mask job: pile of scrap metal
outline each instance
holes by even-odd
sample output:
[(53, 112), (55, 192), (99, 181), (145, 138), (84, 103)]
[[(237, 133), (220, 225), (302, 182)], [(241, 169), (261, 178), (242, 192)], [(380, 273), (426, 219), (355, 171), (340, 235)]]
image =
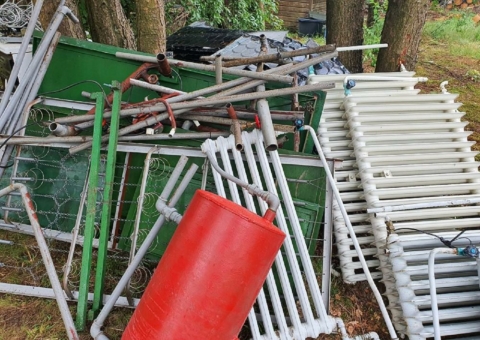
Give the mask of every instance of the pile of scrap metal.
[[(291, 164), (314, 161), (298, 151), (312, 154), (315, 146), (321, 160), (313, 159), (325, 170), (330, 190), (341, 201), (331, 170), (333, 164), (325, 159), (315, 132), (319, 124), (323, 91), (335, 87), (332, 82), (318, 82), (301, 86), (295, 82), (299, 71), (314, 75), (319, 63), (329, 62), (338, 55), (333, 45), (309, 47), (287, 52), (271, 51), (264, 35), (258, 37), (259, 56), (243, 58), (217, 54), (212, 65), (171, 59), (162, 53), (154, 56), (61, 38), (56, 31), (64, 16), (76, 19), (62, 1), (54, 19), (37, 44), (36, 51), (24, 77), (14, 89), (21, 59), (31, 38), (43, 2), (38, 0), (35, 6), (15, 65), (0, 105), (0, 125), (2, 133), (2, 175), (6, 173), (7, 163), (13, 158), (10, 186), (0, 192), (0, 197), (19, 190), (70, 339), (78, 339), (77, 331), (85, 328), (87, 316), (97, 316), (89, 330), (95, 339), (108, 339), (102, 330), (103, 323), (122, 293), (126, 291), (129, 306), (139, 306), (123, 338), (182, 338), (189, 337), (229, 339), (236, 338), (247, 316), (250, 325), (251, 337), (255, 339), (303, 339), (339, 331), (344, 339), (350, 339), (342, 320), (328, 314), (331, 249), (330, 234), (325, 230), (322, 290), (315, 274), (292, 193), (283, 168), (285, 164), (278, 148), (289, 143), (295, 157), (289, 159)], [(81, 276), (78, 292), (70, 291), (67, 280), (61, 284), (27, 187), (20, 182), (32, 179), (14, 175), (19, 161), (38, 162), (37, 156), (26, 159), (21, 153), (23, 145), (67, 148), (71, 155), (90, 149), (88, 171), (75, 227), (71, 230), (69, 255), (74, 253), (79, 236), (84, 204), (86, 208), (82, 243)], [(150, 157), (161, 149), (167, 154), (180, 156), (154, 205), (160, 215), (142, 241), (134, 227), (128, 267), (110, 296), (104, 295), (105, 257), (111, 246), (111, 217), (115, 209), (122, 209), (113, 200), (118, 152), (137, 152), (148, 142), (167, 146), (149, 145), (141, 191), (146, 185)], [(139, 303), (127, 293), (132, 276), (167, 220), (180, 223), (161, 260), (157, 271)], [(198, 168), (195, 163), (184, 173), (188, 153), (208, 161), (203, 169), (202, 190), (210, 167), (218, 196), (202, 191), (196, 193), (183, 216), (175, 208)], [(374, 283), (351, 225), (346, 225), (393, 339), (396, 335), (382, 299)], [(24, 132), (39, 122), (30, 122), (29, 111), (35, 105), (49, 108), (56, 113), (39, 121), (41, 126), (48, 125), (51, 135), (38, 137)], [(261, 234), (255, 242), (249, 223), (235, 231), (238, 220), (225, 217), (232, 212), (243, 221), (251, 221), (269, 234)], [(170, 266), (185, 258), (180, 251), (185, 242), (191, 242), (192, 255), (182, 268), (182, 277)], [(96, 236), (97, 260), (93, 298), (90, 292), (92, 252)], [(78, 303), (75, 325), (66, 301), (66, 297)], [(149, 311), (159, 298), (165, 302), (153, 319)], [(193, 141), (196, 148), (174, 148), (179, 140)], [(17, 225), (4, 215), (4, 224), (12, 231), (18, 230)], [(202, 228), (189, 239), (186, 225)], [(219, 223), (208, 237), (209, 217)], [(354, 338), (379, 338), (374, 332)], [(83, 63), (78, 59), (82, 54), (94, 59)], [(102, 168), (104, 185), (99, 191), (99, 177)], [(212, 202), (219, 206), (211, 211), (204, 207)], [(97, 208), (98, 191), (102, 194), (102, 206)], [(72, 265), (70, 261), (64, 269), (66, 278)], [(265, 63), (276, 63), (275, 67), (265, 70)], [(245, 70), (242, 66), (254, 64), (255, 70)], [(91, 91), (76, 91), (81, 84)], [(224, 219), (230, 221), (228, 229), (223, 227)], [(94, 300), (89, 314), (88, 300)], [(211, 253), (219, 244), (218, 253)], [(228, 195), (234, 203), (224, 200)]]

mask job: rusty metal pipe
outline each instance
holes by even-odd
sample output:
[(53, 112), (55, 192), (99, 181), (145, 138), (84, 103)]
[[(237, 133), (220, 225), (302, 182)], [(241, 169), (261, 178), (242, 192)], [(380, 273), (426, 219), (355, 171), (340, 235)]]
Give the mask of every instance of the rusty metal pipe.
[(160, 73), (162, 75), (166, 77), (172, 77), (172, 72), (169, 62), (168, 64), (168, 60), (165, 54), (161, 53), (158, 53), (156, 57), (158, 65), (158, 70)]
[(229, 116), (232, 120), (231, 127), (231, 131), (234, 136), (235, 144), (235, 146), (238, 151), (242, 151), (243, 150), (243, 146), (242, 137), (241, 138), (242, 131), (237, 115), (233, 106), (230, 102), (226, 106)]
[[(294, 73), (300, 70), (305, 69), (311, 66), (338, 56), (338, 52), (333, 52), (321, 56), (305, 60), (300, 63), (294, 64), (283, 65), (268, 71), (275, 70), (275, 73), (284, 74), (289, 74)], [(222, 95), (225, 96), (248, 91), (251, 89), (260, 85), (265, 84), (265, 81), (257, 80), (253, 80), (237, 87), (222, 91)], [(267, 70), (263, 72), (268, 72)]]
[(335, 45), (325, 45), (317, 47), (302, 49), (286, 52), (281, 52), (274, 54), (270, 54), (249, 58), (240, 58), (230, 61), (224, 62), (223, 65), (225, 67), (231, 67), (245, 65), (253, 64), (261, 62), (263, 63), (268, 62), (280, 62), (285, 59), (299, 56), (303, 56), (312, 54), (327, 53), (335, 51)]
[[(249, 71), (243, 70), (233, 69), (222, 67), (222, 71), (224, 74), (228, 74), (237, 76), (242, 77), (246, 77), (268, 81), (275, 82), (285, 83), (290, 84), (294, 79), (290, 76), (278, 75), (274, 74), (256, 73)], [(215, 66), (183, 61), (172, 59), (167, 59), (169, 64), (172, 66), (175, 66), (179, 68), (187, 68), (211, 72), (215, 72)], [(147, 62), (157, 62), (155, 57), (144, 56), (140, 55), (121, 52), (117, 52), (116, 57), (132, 60)]]

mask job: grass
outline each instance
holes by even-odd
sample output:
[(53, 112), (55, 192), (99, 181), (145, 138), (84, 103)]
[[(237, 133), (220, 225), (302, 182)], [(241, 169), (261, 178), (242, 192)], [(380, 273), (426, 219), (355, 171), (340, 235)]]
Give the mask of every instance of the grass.
[[(417, 75), (429, 77), (428, 83), (419, 85), (423, 93), (438, 93), (440, 82), (447, 80), (449, 92), (459, 94), (457, 101), (464, 103), (460, 110), (467, 112), (463, 119), (469, 122), (467, 130), (473, 131), (470, 140), (475, 141), (474, 150), (480, 151), (480, 50), (478, 43), (480, 39), (480, 26), (474, 26), (471, 12), (447, 12), (437, 10), (430, 13), (423, 35), (416, 69)], [(32, 339), (65, 339), (65, 332), (55, 300), (49, 300), (0, 294), (0, 340)], [(332, 303), (330, 311), (332, 315), (342, 317), (350, 334), (362, 334), (372, 331), (379, 333), (381, 339), (387, 338), (387, 332), (372, 293), (365, 282), (349, 285), (344, 284), (340, 278), (332, 277)], [(14, 263), (19, 267), (35, 267), (39, 272), (43, 270), (39, 254), (28, 247), (11, 247), (0, 244), (0, 263)], [(105, 330), (111, 339), (119, 339), (124, 328), (132, 314), (132, 310), (122, 309), (115, 309), (108, 318)], [(24, 272), (19, 271), (11, 272), (0, 268), (0, 282), (5, 282), (8, 274), (8, 282), (33, 284), (31, 277), (26, 277)], [(34, 240), (22, 235), (0, 231), (0, 239), (9, 239), (22, 244), (34, 243)], [(374, 31), (367, 34), (365, 44), (378, 43), (380, 30), (376, 25)], [(339, 335), (322, 335), (317, 339), (340, 339)], [(371, 66), (373, 61), (372, 56), (366, 55), (365, 66)], [(88, 331), (80, 332), (81, 339), (90, 339)], [(288, 36), (305, 42), (308, 38), (292, 35)], [(323, 37), (313, 37), (320, 44), (324, 43)], [(71, 312), (75, 314), (75, 305), (71, 303)]]
[(474, 21), (473, 22), (474, 13), (470, 11), (453, 11), (443, 16), (441, 11), (440, 15), (427, 22), (424, 28), (424, 35), (430, 39), (444, 43), (449, 55), (454, 56), (471, 58), (476, 59), (480, 59), (480, 49), (478, 44), (480, 40), (480, 25), (476, 25)]

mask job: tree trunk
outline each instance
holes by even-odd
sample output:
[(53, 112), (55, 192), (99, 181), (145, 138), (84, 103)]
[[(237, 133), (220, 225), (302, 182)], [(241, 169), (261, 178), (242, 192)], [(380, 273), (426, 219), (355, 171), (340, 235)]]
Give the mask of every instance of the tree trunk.
[[(58, 30), (62, 35), (71, 37), (79, 39), (86, 39), (85, 32), (81, 20), (78, 24), (74, 22), (68, 18), (64, 18)], [(60, 0), (44, 1), (40, 15), (39, 20), (44, 30), (47, 28), (55, 13), (60, 2)], [(78, 7), (76, 1), (72, 0), (66, 0), (65, 6), (69, 7), (72, 12), (80, 19)]]
[(137, 28), (137, 42), (139, 51), (155, 54), (166, 51), (166, 29), (164, 5), (164, 0), (136, 0), (137, 8), (136, 16)]
[[(327, 44), (335, 44), (338, 46), (351, 46), (363, 44), (363, 35), (364, 1), (338, 0), (327, 0)], [(362, 62), (362, 51), (339, 52), (339, 59), (351, 73), (360, 73), (363, 71)]]
[(381, 49), (378, 55), (376, 67), (376, 72), (385, 72), (398, 71), (402, 63), (408, 70), (414, 70), (417, 60), (417, 56), (423, 28), (430, 1), (428, 0), (411, 0), (407, 1), (401, 0), (390, 0), (389, 2), (382, 34), (381, 43), (387, 43), (390, 47)]
[(120, 0), (85, 0), (85, 3), (88, 15), (88, 20), (90, 28), (90, 33), (93, 41), (105, 44), (131, 49), (136, 49), (135, 38), (131, 27), (121, 6)]

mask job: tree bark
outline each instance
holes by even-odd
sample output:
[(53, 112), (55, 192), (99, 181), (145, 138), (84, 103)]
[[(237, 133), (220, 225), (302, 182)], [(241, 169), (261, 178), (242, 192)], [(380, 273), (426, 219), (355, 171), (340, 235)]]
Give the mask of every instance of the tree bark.
[[(327, 0), (327, 44), (335, 44), (338, 46), (351, 46), (363, 44), (363, 35), (364, 1), (338, 0)], [(360, 73), (363, 71), (362, 62), (362, 51), (339, 52), (339, 59), (351, 73)]]
[(417, 60), (418, 50), (425, 21), (430, 1), (428, 0), (390, 0), (389, 2), (382, 34), (381, 43), (386, 43), (390, 46), (379, 50), (376, 67), (376, 72), (385, 72), (398, 71), (402, 63), (408, 70), (414, 70)]
[(165, 52), (166, 46), (166, 28), (165, 17), (164, 0), (136, 0), (137, 8), (136, 12), (137, 16), (136, 20), (137, 24), (137, 42), (139, 51), (156, 54)]
[(85, 3), (88, 15), (88, 21), (90, 28), (90, 33), (93, 41), (105, 44), (131, 49), (136, 49), (135, 38), (129, 22), (126, 17), (121, 5), (120, 0), (85, 0)]
[[(67, 36), (79, 39), (86, 39), (85, 31), (81, 22), (75, 23), (68, 18), (64, 18), (58, 30), (63, 36)], [(44, 30), (47, 28), (55, 13), (60, 2), (60, 0), (44, 1), (40, 15), (39, 20)], [(78, 7), (76, 1), (72, 0), (66, 0), (65, 6), (69, 7), (72, 12), (80, 19)]]

